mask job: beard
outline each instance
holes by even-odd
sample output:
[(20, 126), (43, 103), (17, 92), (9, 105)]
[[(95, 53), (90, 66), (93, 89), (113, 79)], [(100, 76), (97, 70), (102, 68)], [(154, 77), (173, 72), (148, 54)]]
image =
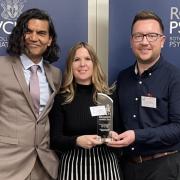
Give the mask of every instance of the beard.
[(143, 59), (138, 56), (136, 56), (136, 59), (139, 64), (150, 65), (155, 63), (156, 61), (157, 63), (158, 58), (159, 60), (160, 55), (157, 57), (152, 57), (148, 59)]
[(149, 64), (152, 64), (155, 60), (151, 58), (152, 59), (147, 59), (145, 60), (138, 57), (136, 57), (136, 58), (138, 62), (138, 63), (143, 64), (147, 64), (145, 65)]

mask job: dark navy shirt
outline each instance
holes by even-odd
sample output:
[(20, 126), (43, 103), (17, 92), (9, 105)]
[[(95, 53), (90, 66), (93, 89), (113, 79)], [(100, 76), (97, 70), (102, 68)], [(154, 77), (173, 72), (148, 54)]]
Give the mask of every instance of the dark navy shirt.
[[(169, 151), (180, 150), (180, 70), (173, 65), (167, 62), (161, 57), (156, 64), (144, 72), (141, 76), (137, 73), (135, 73), (135, 65), (132, 66), (120, 72), (117, 82), (117, 91), (119, 107), (119, 115), (120, 113), (119, 121), (124, 125), (124, 130), (135, 130), (135, 143), (126, 148), (125, 152), (130, 155), (149, 155), (154, 154), (160, 152), (165, 152)], [(147, 97), (153, 97), (156, 101), (156, 108), (152, 107), (142, 107), (142, 96)]]

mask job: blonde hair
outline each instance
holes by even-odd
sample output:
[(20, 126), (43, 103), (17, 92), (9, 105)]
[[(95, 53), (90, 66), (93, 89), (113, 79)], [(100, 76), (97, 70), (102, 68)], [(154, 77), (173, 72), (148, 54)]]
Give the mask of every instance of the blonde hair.
[(76, 83), (74, 76), (73, 77), (72, 65), (76, 52), (78, 49), (83, 47), (84, 48), (88, 51), (93, 63), (93, 70), (92, 79), (92, 83), (94, 87), (93, 99), (95, 103), (97, 102), (96, 99), (96, 94), (100, 92), (100, 93), (111, 94), (111, 88), (108, 87), (106, 77), (101, 67), (101, 65), (96, 54), (94, 50), (88, 43), (84, 42), (78, 42), (71, 48), (68, 54), (66, 66), (64, 74), (64, 77), (62, 87), (60, 93), (62, 93), (63, 94), (65, 99), (63, 104), (67, 104), (71, 102), (72, 102), (73, 98), (74, 100)]

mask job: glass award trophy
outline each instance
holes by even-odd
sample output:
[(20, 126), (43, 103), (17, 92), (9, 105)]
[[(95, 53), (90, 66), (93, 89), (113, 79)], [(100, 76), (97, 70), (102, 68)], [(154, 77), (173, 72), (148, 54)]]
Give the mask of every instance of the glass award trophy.
[(113, 130), (113, 102), (112, 97), (111, 99), (108, 95), (101, 93), (97, 93), (97, 100), (98, 106), (104, 106), (105, 108), (106, 113), (103, 115), (97, 116), (97, 135), (99, 136), (99, 140), (105, 143), (111, 141), (112, 139), (110, 135), (110, 131)]

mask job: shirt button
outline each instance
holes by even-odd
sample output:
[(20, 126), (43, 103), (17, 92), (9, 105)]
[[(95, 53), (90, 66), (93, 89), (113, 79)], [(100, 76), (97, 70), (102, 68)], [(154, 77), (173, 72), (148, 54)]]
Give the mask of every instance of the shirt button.
[(135, 148), (133, 147), (131, 149), (133, 152)]
[(149, 76), (153, 75), (151, 74), (153, 73), (149, 73)]
[(142, 81), (139, 81), (139, 84), (142, 84)]
[(136, 96), (135, 101), (138, 101), (138, 98)]
[(133, 118), (136, 118), (136, 115), (134, 113)]

